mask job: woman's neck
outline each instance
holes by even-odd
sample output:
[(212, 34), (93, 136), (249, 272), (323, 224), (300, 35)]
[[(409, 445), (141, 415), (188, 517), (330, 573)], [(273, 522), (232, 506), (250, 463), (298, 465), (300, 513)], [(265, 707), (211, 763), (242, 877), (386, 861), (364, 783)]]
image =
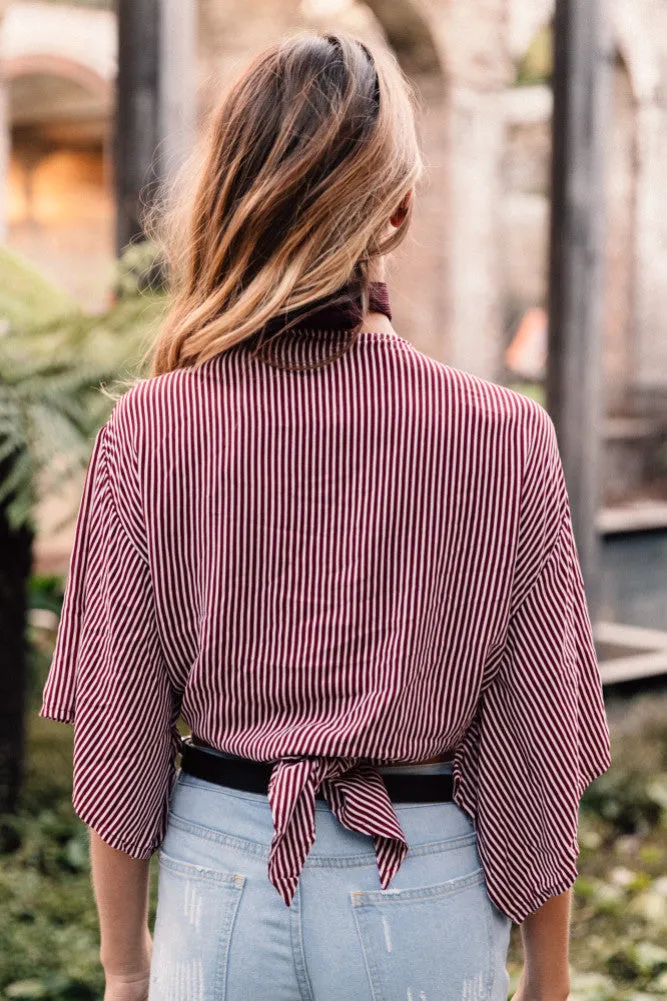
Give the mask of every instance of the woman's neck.
[[(361, 332), (376, 332), (392, 334), (396, 334), (394, 329), (390, 320), (385, 314), (369, 310), (368, 312), (364, 313), (362, 319)], [(386, 262), (384, 257), (374, 259), (370, 268), (368, 277), (370, 281), (386, 282)]]
[(374, 332), (391, 334), (396, 335), (395, 331), (390, 320), (385, 314), (377, 312), (369, 311), (362, 316), (361, 332)]

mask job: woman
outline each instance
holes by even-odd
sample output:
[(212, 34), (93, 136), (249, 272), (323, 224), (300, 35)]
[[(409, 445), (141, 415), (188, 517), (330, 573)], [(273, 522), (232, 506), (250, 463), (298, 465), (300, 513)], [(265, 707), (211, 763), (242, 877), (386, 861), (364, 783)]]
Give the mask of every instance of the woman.
[[(58, 641), (40, 714), (75, 724), (73, 805), (88, 826), (108, 1001), (226, 1001), (506, 999), (509, 981), (505, 964), (512, 921), (520, 925), (526, 961), (516, 999), (559, 1001), (567, 996), (570, 889), (576, 877), (578, 804), (585, 787), (610, 764), (609, 733), (554, 427), (544, 408), (519, 394), (433, 361), (394, 332), (384, 258), (405, 236), (422, 167), (415, 131), (412, 92), (392, 56), (346, 35), (304, 32), (283, 39), (255, 59), (230, 89), (212, 121), (194, 195), (171, 238), (173, 306), (155, 346), (154, 375), (130, 388), (98, 435), (82, 501)], [(147, 925), (147, 861), (158, 848), (160, 864), (154, 948)], [(182, 742), (175, 727), (180, 713), (193, 734)]]

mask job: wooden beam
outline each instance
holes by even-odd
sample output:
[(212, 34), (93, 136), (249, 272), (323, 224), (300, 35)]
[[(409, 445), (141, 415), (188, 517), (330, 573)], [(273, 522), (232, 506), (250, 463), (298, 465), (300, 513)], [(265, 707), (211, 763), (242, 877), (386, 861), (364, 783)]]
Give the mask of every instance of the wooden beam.
[(117, 210), (116, 247), (119, 255), (129, 243), (142, 237), (141, 210), (142, 199), (151, 198), (147, 185), (156, 183), (155, 154), (159, 138), (159, 40), (160, 0), (117, 0), (118, 26), (118, 62), (115, 145), (115, 179)]
[(595, 526), (600, 500), (600, 474), (603, 397), (602, 325), (603, 321), (605, 148), (610, 92), (610, 46), (605, 0), (557, 0), (554, 25), (554, 89), (551, 225), (547, 406), (556, 426), (571, 506), (575, 534), (591, 617), (597, 617), (599, 604), (599, 540)]

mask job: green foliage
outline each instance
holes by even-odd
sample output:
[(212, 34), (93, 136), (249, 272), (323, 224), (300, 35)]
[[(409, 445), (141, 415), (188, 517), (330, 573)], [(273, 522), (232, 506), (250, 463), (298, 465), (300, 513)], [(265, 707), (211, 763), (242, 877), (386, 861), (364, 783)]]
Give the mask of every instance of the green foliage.
[[(108, 416), (113, 400), (100, 388), (117, 385), (135, 375), (164, 310), (164, 296), (155, 293), (139, 294), (137, 288), (143, 262), (154, 260), (151, 249), (132, 247), (119, 267), (119, 283), (123, 293), (112, 307), (102, 316), (91, 316), (71, 307), (45, 319), (39, 297), (33, 314), (40, 318), (27, 321), (25, 312), (7, 309), (8, 326), (0, 340), (0, 462), (10, 466), (0, 486), (0, 504), (5, 504), (8, 518), (14, 527), (31, 524), (37, 499), (64, 489), (86, 466), (95, 432)], [(0, 289), (11, 287), (2, 277), (4, 260), (0, 262)], [(24, 273), (24, 288), (29, 283)]]
[(71, 806), (71, 727), (48, 727), (48, 721), (38, 720), (32, 728), (28, 771), (21, 810), (17, 816), (3, 818), (1, 827), (4, 852), (0, 866), (0, 896), (3, 902), (0, 924), (0, 987), (6, 997), (45, 998), (102, 998), (103, 981), (97, 960), (99, 941), (95, 913), (90, 904), (90, 878), (87, 859), (86, 829), (74, 818)]
[(516, 380), (508, 383), (508, 388), (516, 392), (518, 392), (534, 400), (543, 406), (546, 406), (546, 391), (544, 385), (541, 383)]
[(134, 297), (139, 290), (158, 292), (164, 291), (160, 256), (154, 244), (149, 241), (135, 242), (128, 246), (118, 264), (117, 273), (117, 289), (119, 294), (124, 297)]
[(593, 812), (612, 825), (617, 833), (645, 835), (657, 826), (667, 830), (667, 721), (663, 701), (654, 695), (637, 697), (632, 703), (632, 712), (627, 711), (627, 701), (621, 702), (621, 709), (611, 704), (609, 713), (618, 714), (613, 731), (612, 759), (622, 763), (622, 767), (611, 768), (586, 791), (582, 800), (582, 809)]
[(551, 25), (546, 25), (536, 36), (517, 67), (516, 85), (532, 85), (546, 83), (550, 81), (553, 71), (553, 30)]
[(613, 823), (618, 832), (645, 834), (660, 823), (667, 827), (667, 773), (653, 779), (645, 774), (637, 774), (629, 770), (621, 773), (611, 771), (599, 779), (594, 790), (588, 791), (586, 799), (588, 808), (596, 811), (605, 819)]
[(80, 340), (74, 337), (67, 343), (51, 347), (46, 331), (31, 331), (5, 337), (0, 343), (0, 461), (10, 461), (9, 473), (0, 485), (0, 503), (7, 504), (8, 515), (14, 527), (30, 522), (40, 482), (45, 494), (70, 481), (74, 473), (84, 466), (89, 454), (91, 436), (104, 414), (104, 409), (92, 391), (103, 379), (112, 377), (112, 371), (101, 369), (79, 354)]
[[(0, 818), (0, 997), (50, 1001), (101, 1001), (104, 985), (103, 974), (99, 961), (99, 931), (90, 876), (88, 830), (73, 812), (71, 804), (72, 727), (32, 716), (29, 721), (29, 746), (28, 769), (19, 814)], [(157, 868), (155, 858), (151, 865), (151, 923), (155, 913)]]
[(18, 254), (5, 247), (0, 247), (0, 314), (2, 324), (0, 335), (8, 329), (21, 329), (48, 322), (72, 312), (76, 309), (76, 303), (72, 299), (42, 276)]
[(62, 607), (65, 583), (63, 577), (56, 575), (33, 575), (30, 581), (28, 597), (30, 608), (52, 612), (59, 617)]

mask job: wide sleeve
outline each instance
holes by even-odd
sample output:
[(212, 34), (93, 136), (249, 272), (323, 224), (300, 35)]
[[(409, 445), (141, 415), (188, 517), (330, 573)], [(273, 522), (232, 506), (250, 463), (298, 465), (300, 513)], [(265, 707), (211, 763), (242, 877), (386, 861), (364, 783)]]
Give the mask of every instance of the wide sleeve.
[(595, 647), (553, 422), (543, 409), (539, 414), (541, 441), (532, 452), (525, 485), (524, 521), (504, 648), (493, 679), (481, 696), (476, 713), (458, 749), (454, 768), (458, 802), (474, 819), (490, 898), (501, 911), (519, 924), (550, 897), (569, 890), (577, 878), (579, 800), (589, 784), (611, 766), (610, 738)]
[(73, 776), (73, 808), (81, 820), (95, 830), (106, 843), (136, 858), (150, 858), (164, 836), (170, 795), (175, 775), (175, 757), (179, 741), (176, 726), (180, 703), (170, 685), (157, 632), (149, 563), (142, 528), (141, 500), (136, 465), (129, 442), (114, 428), (113, 418), (98, 432), (89, 466), (78, 516), (66, 590), (53, 658), (44, 689), (39, 715), (74, 725)]

